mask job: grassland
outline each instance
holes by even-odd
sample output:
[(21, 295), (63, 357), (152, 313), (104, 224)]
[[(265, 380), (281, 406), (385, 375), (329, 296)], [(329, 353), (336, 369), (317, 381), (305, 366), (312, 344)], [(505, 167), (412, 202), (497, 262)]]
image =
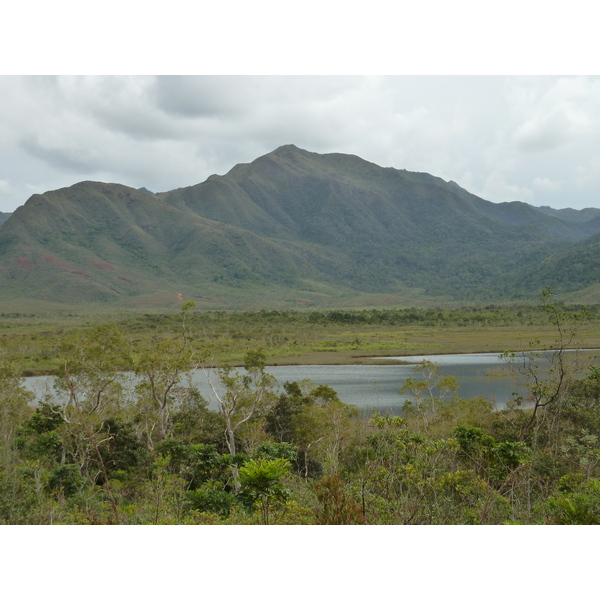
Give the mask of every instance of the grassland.
[[(551, 346), (557, 332), (547, 321), (545, 313), (535, 305), (489, 306), (452, 309), (382, 309), (310, 312), (292, 311), (226, 312), (212, 311), (195, 311), (187, 316), (186, 328), (196, 350), (209, 363), (241, 364), (248, 349), (264, 348), (271, 365), (312, 364), (367, 364), (375, 357), (454, 353), (515, 351), (527, 348), (530, 340), (539, 340), (541, 345)], [(59, 366), (58, 348), (66, 335), (108, 322), (116, 323), (135, 351), (164, 338), (182, 335), (182, 313), (83, 313), (65, 311), (61, 313), (37, 313), (0, 312), (0, 343), (17, 351), (25, 359), (27, 375), (53, 373)], [(587, 348), (600, 348), (600, 306), (588, 307), (587, 316), (577, 322), (579, 338)], [(581, 307), (570, 307), (565, 310), (575, 311)]]

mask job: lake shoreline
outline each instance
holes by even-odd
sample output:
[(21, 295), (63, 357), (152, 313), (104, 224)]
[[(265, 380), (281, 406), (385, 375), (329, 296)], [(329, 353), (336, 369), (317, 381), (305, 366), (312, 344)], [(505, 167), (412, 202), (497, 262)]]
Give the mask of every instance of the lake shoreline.
[[(377, 353), (361, 354), (345, 351), (335, 352), (331, 351), (323, 352), (316, 352), (294, 356), (271, 357), (267, 359), (266, 366), (315, 366), (320, 365), (331, 366), (360, 365), (364, 366), (371, 365), (412, 365), (416, 364), (414, 360), (403, 360), (404, 356), (412, 358), (420, 356), (426, 357), (434, 354), (438, 356), (480, 354), (499, 355), (505, 352), (519, 352), (523, 350), (491, 350), (487, 348), (483, 350), (475, 346), (471, 349), (460, 352), (453, 351), (443, 352), (409, 352), (405, 350), (396, 350), (391, 349)], [(27, 369), (22, 373), (22, 377), (56, 376), (57, 372), (44, 370)], [(242, 361), (231, 361), (228, 365), (235, 368), (244, 366)], [(219, 364), (210, 362), (203, 366), (207, 368), (218, 368)], [(583, 348), (581, 350), (593, 351), (595, 349)]]

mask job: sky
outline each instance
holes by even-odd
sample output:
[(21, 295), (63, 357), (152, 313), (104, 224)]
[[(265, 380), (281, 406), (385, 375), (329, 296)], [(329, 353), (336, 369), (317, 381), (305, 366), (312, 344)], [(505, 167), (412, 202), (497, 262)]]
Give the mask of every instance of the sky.
[[(213, 173), (224, 174), (237, 163), (248, 162), (287, 143), (312, 151), (352, 153), (383, 166), (427, 172), (458, 184), (491, 202), (520, 201), (559, 208), (600, 207), (600, 80), (598, 76), (597, 21), (589, 0), (570, 0), (568, 5), (527, 0), (421, 0), (417, 3), (394, 0), (304, 0), (300, 4), (275, 0), (224, 0), (191, 4), (186, 0), (150, 4), (127, 0), (104, 0), (101, 5), (72, 0), (24, 0), (3, 5), (0, 44), (0, 212), (12, 212), (32, 195), (91, 179), (162, 191), (200, 183)], [(447, 594), (448, 582), (464, 591), (464, 560), (470, 565), (469, 584), (475, 590), (489, 581), (489, 565), (503, 562), (517, 544), (528, 546), (533, 568), (543, 569), (547, 546), (558, 542), (572, 549), (559, 578), (519, 580), (517, 588), (530, 595), (582, 587), (595, 585), (582, 530), (519, 529), (431, 528), (402, 532), (407, 544), (398, 544), (388, 528), (366, 529), (358, 543), (371, 551), (359, 555), (360, 568), (351, 578), (336, 576), (356, 562), (357, 530), (285, 530), (276, 541), (254, 530), (237, 546), (261, 549), (235, 564), (241, 576), (231, 581), (229, 561), (212, 558), (226, 556), (232, 540), (215, 529), (201, 532), (207, 543), (198, 545), (195, 528), (126, 531), (72, 529), (46, 541), (65, 553), (77, 544), (91, 551), (69, 556), (83, 585), (95, 574), (94, 547), (113, 556), (111, 576), (123, 588), (154, 597), (191, 591), (197, 580), (178, 576), (203, 564), (203, 587), (240, 584), (239, 592), (249, 596), (248, 581), (264, 570), (264, 556), (269, 556), (269, 580), (286, 585), (291, 562), (310, 553), (312, 578), (327, 592), (351, 598), (396, 590), (398, 578), (371, 576), (394, 571), (402, 563), (402, 590), (421, 592), (425, 580), (432, 594)], [(40, 543), (41, 528), (17, 531), (0, 553), (17, 586), (29, 574), (21, 556)], [(172, 577), (156, 578), (152, 570), (157, 539), (171, 549), (163, 561)], [(48, 577), (41, 576), (31, 584), (45, 594)], [(54, 564), (41, 562), (37, 567), (53, 575)], [(272, 547), (286, 547), (286, 552), (272, 553)]]
[(158, 192), (201, 183), (212, 174), (224, 175), (238, 163), (247, 163), (288, 143), (316, 153), (351, 153), (382, 166), (430, 173), (453, 182), (492, 202), (523, 201), (536, 206), (600, 208), (600, 78), (597, 67), (596, 28), (586, 0), (570, 0), (569, 11), (528, 0), (483, 3), (473, 0), (421, 0), (418, 4), (371, 0), (367, 6), (354, 0), (306, 0), (300, 5), (272, 0), (220, 0), (192, 13), (186, 0), (170, 0), (168, 7), (121, 0), (104, 0), (102, 10), (70, 0), (25, 0), (4, 9), (0, 48), (0, 212), (12, 212), (34, 194), (65, 187), (84, 180), (114, 182)]
[(476, 195), (493, 202), (523, 201), (536, 206), (546, 205), (556, 208), (600, 207), (600, 76), (383, 76), (287, 75), (79, 76), (0, 76), (0, 212), (12, 212), (33, 194), (68, 186), (83, 180), (114, 182), (158, 192), (200, 183), (213, 173), (224, 175), (237, 163), (247, 163), (287, 143), (317, 153), (337, 152), (357, 155), (381, 166), (425, 172), (455, 182)]

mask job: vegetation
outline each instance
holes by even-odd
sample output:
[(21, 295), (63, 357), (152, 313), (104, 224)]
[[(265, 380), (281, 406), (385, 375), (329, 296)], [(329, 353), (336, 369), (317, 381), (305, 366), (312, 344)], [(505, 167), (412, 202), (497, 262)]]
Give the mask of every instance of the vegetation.
[[(562, 306), (547, 290), (539, 308), (526, 307), (437, 310), (219, 314), (194, 312), (193, 303), (184, 303), (179, 315), (141, 315), (65, 328), (54, 351), (54, 388), (36, 401), (23, 387), (21, 377), (33, 355), (23, 352), (27, 336), (55, 343), (59, 329), (31, 334), (34, 317), (3, 316), (4, 332), (0, 349), (0, 523), (9, 524), (596, 524), (600, 519), (600, 373), (596, 365), (579, 372), (580, 364), (565, 361), (565, 347), (576, 348), (583, 334), (597, 323), (596, 311)], [(403, 389), (413, 395), (400, 416), (376, 414), (361, 418), (353, 407), (340, 401), (334, 389), (307, 381), (285, 383), (280, 390), (265, 370), (269, 353), (293, 345), (292, 338), (260, 348), (266, 336), (332, 330), (339, 336), (396, 328), (405, 336), (408, 331), (450, 331), (515, 327), (520, 319), (541, 329), (543, 318), (547, 342), (534, 341), (522, 351), (505, 355), (514, 368), (528, 374), (528, 393), (498, 412), (485, 397), (462, 398), (453, 377), (440, 378), (435, 363), (421, 364)], [(235, 352), (211, 342), (219, 324), (252, 335), (241, 344), (243, 370), (217, 356)], [(213, 412), (186, 374), (217, 362), (218, 381), (213, 382), (220, 408)], [(121, 377), (124, 369), (138, 373), (136, 393), (126, 393)], [(542, 348), (552, 351), (549, 366), (535, 354)], [(233, 345), (241, 341), (229, 331), (227, 338)]]
[(522, 203), (492, 204), (432, 175), (379, 167), (357, 157), (338, 154), (319, 155), (287, 145), (246, 165), (238, 165), (223, 177), (213, 176), (200, 184), (153, 195), (118, 184), (80, 182), (70, 187), (33, 196), (0, 226), (0, 300), (49, 306), (65, 304), (144, 309), (173, 307), (181, 293), (209, 309), (288, 308), (310, 307), (319, 309), (393, 302), (403, 307), (415, 300), (419, 303), (533, 299), (542, 285), (552, 285), (563, 294), (583, 293), (598, 282), (597, 247), (600, 222), (591, 211), (577, 215), (544, 211)]
[[(266, 364), (367, 364), (372, 357), (471, 352), (501, 352), (526, 346), (528, 339), (539, 339), (547, 345), (554, 340), (554, 330), (542, 308), (535, 304), (485, 305), (399, 309), (395, 308), (315, 311), (187, 311), (184, 324), (188, 329), (186, 348), (205, 364), (242, 366), (247, 352), (263, 348)], [(61, 367), (61, 360), (55, 349), (66, 345), (71, 337), (103, 325), (113, 324), (127, 343), (132, 356), (138, 358), (156, 345), (171, 344), (180, 350), (185, 315), (180, 311), (172, 313), (91, 313), (65, 311), (61, 314), (10, 312), (0, 312), (0, 341), (19, 355), (26, 375), (57, 373)], [(589, 305), (585, 319), (581, 321), (580, 334), (590, 348), (600, 347), (600, 305)], [(580, 311), (582, 307), (560, 305), (570, 314)]]

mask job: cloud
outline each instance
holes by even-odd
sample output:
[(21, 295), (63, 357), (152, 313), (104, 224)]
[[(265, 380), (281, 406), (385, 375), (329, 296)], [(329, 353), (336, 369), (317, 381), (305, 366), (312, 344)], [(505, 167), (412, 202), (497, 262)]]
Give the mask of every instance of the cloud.
[(481, 196), (485, 199), (495, 202), (512, 202), (517, 201), (531, 203), (534, 198), (532, 191), (525, 186), (520, 186), (515, 184), (509, 183), (510, 179), (508, 179), (504, 173), (495, 171), (486, 178)]
[[(0, 201), (9, 199), (13, 191), (11, 186), (9, 182), (6, 180), (0, 180)], [(1, 209), (0, 212), (4, 212)]]
[(186, 76), (163, 76), (155, 78), (149, 91), (153, 100), (158, 108), (168, 114), (183, 118), (203, 119), (220, 118), (234, 118), (243, 115), (248, 104), (252, 104), (255, 94), (255, 88), (258, 82), (256, 78), (247, 77), (215, 76), (207, 76), (200, 78), (193, 78)]
[[(0, 210), (13, 210), (34, 191), (41, 192), (92, 178), (162, 191), (199, 183), (213, 173), (224, 174), (239, 162), (248, 162), (289, 142), (317, 153), (339, 152), (353, 154), (380, 165), (429, 173), (455, 182), (489, 201), (535, 200), (537, 194), (553, 194), (551, 201), (565, 205), (588, 202), (595, 185), (600, 149), (600, 78), (517, 77), (245, 76), (58, 77), (0, 77), (3, 110), (0, 116), (0, 177), (11, 182), (12, 199), (0, 195)], [(588, 192), (584, 197), (576, 194), (585, 187)]]
[(514, 138), (517, 148), (526, 152), (538, 152), (552, 150), (566, 143), (569, 139), (569, 135), (570, 123), (568, 117), (563, 110), (559, 109), (552, 113), (534, 118), (520, 126), (518, 130), (514, 133)]
[(575, 184), (578, 189), (595, 189), (598, 198), (600, 199), (600, 156), (596, 156), (587, 161), (587, 164), (579, 165), (574, 169), (575, 175)]
[(547, 178), (535, 177), (532, 183), (533, 187), (542, 191), (551, 192), (556, 192), (561, 190), (563, 186), (560, 182), (551, 180)]
[(600, 81), (586, 78), (560, 78), (554, 82), (544, 91), (540, 92), (539, 87), (531, 87), (525, 98), (527, 105), (519, 107), (523, 112), (523, 122), (514, 130), (513, 139), (516, 147), (523, 152), (545, 152), (557, 149), (568, 144), (584, 143), (592, 138), (598, 140), (600, 129), (598, 118), (600, 111)]
[(63, 145), (60, 147), (54, 147), (47, 145), (37, 137), (33, 136), (29, 136), (22, 139), (20, 145), (23, 150), (32, 156), (58, 169), (72, 171), (76, 173), (86, 173), (97, 171), (92, 160), (85, 155), (90, 153), (84, 148), (70, 147)]

